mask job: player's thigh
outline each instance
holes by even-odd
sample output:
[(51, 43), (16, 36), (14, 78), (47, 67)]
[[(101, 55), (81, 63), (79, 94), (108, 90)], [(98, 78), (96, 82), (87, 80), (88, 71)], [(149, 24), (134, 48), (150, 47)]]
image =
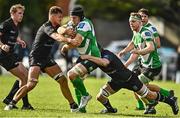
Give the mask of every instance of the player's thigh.
[(40, 72), (41, 72), (41, 70), (39, 66), (31, 66), (29, 69), (28, 77), (28, 81), (31, 81), (38, 80)]
[(68, 71), (68, 76), (71, 80), (72, 79), (78, 76), (82, 77), (88, 73), (88, 71), (86, 67), (80, 63), (79, 63), (75, 65), (72, 69)]
[(20, 62), (17, 67), (13, 68), (14, 69), (9, 70), (12, 74), (19, 78), (19, 79), (24, 80), (24, 79), (27, 80), (28, 72), (28, 71), (21, 62)]
[(51, 77), (53, 78), (54, 76), (62, 72), (61, 68), (56, 64), (55, 65), (48, 67), (47, 67), (44, 69), (47, 74)]

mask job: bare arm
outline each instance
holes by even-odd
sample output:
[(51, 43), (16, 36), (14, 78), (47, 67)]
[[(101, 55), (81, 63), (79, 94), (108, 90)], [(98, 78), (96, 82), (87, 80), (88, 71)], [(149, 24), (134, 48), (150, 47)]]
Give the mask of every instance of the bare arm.
[(134, 45), (132, 41), (125, 47), (125, 48), (118, 53), (119, 58), (120, 57), (126, 53), (130, 51), (134, 48)]
[(139, 54), (140, 55), (144, 55), (149, 53), (155, 50), (155, 49), (154, 45), (152, 41), (148, 42), (146, 42), (146, 47), (145, 48), (140, 50), (136, 49), (132, 50), (131, 53)]
[(72, 45), (70, 44), (66, 44), (64, 45), (63, 46), (60, 51), (63, 56), (64, 54), (65, 56), (66, 52), (69, 52), (67, 51), (73, 48), (76, 48)]
[(136, 54), (131, 54), (131, 55), (127, 61), (126, 61), (124, 65), (126, 66), (124, 67), (127, 67), (138, 58), (138, 55)]
[(57, 41), (61, 42), (70, 43), (71, 41), (71, 39), (69, 38), (64, 37), (62, 34), (54, 33), (53, 33), (49, 36), (52, 38), (56, 40)]
[(107, 67), (110, 62), (108, 59), (96, 57), (89, 55), (81, 55), (81, 58), (85, 60), (86, 59), (95, 63), (100, 66), (106, 67), (106, 65)]
[(18, 44), (20, 44), (22, 47), (23, 48), (27, 47), (26, 46), (25, 40), (24, 42), (20, 37), (17, 37), (17, 40), (16, 40)]
[(154, 37), (154, 41), (157, 46), (157, 48), (160, 48), (161, 46), (160, 37), (156, 37), (155, 39)]

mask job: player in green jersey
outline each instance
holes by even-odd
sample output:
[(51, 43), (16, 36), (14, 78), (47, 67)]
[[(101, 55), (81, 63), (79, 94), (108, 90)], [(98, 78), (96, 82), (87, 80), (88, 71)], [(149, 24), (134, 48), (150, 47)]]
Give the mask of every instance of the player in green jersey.
[[(153, 80), (153, 77), (158, 75), (160, 73), (161, 69), (161, 64), (155, 43), (154, 42), (154, 38), (152, 32), (150, 31), (146, 28), (142, 26), (141, 18), (140, 14), (136, 13), (131, 13), (129, 21), (130, 25), (131, 28), (133, 32), (133, 36), (132, 40), (128, 45), (128, 46), (121, 51), (120, 51), (118, 55), (121, 56), (126, 53), (130, 51), (133, 56), (130, 57), (125, 64), (126, 68), (129, 65), (139, 57), (141, 60), (141, 66), (136, 70), (140, 70), (140, 72), (136, 71), (136, 73), (140, 73), (139, 76), (139, 78), (145, 85), (146, 83), (150, 90), (161, 92), (163, 95), (165, 90), (157, 86), (153, 85), (153, 87), (150, 85), (148, 83)], [(147, 108), (144, 113), (147, 114), (155, 114), (156, 112), (153, 106), (152, 105), (148, 105)], [(166, 92), (169, 92), (164, 94), (167, 94), (164, 96), (168, 96), (171, 95), (169, 91)], [(145, 103), (149, 103), (148, 101)]]
[(149, 21), (149, 11), (146, 9), (143, 8), (141, 9), (137, 12), (141, 15), (143, 26), (145, 27), (152, 32), (154, 39), (155, 45), (156, 43), (157, 48), (160, 48), (161, 47), (160, 38), (157, 30), (156, 27), (153, 26)]
[[(70, 23), (72, 23), (74, 27), (76, 33), (71, 33), (76, 35), (72, 38), (74, 39), (78, 42), (77, 43), (76, 45), (72, 45), (66, 44), (62, 47), (61, 52), (63, 53), (67, 51), (72, 48), (76, 48), (78, 51), (80, 55), (85, 54), (91, 55), (96, 57), (100, 57), (100, 51), (97, 43), (95, 34), (94, 27), (91, 21), (85, 17), (84, 16), (84, 12), (82, 7), (80, 6), (75, 6), (70, 12), (70, 16), (71, 20)], [(92, 62), (87, 60), (83, 60), (80, 58), (78, 58), (78, 59), (75, 66), (71, 69), (68, 71), (67, 75), (73, 84), (75, 88), (76, 97), (77, 97), (79, 105), (80, 110), (86, 106), (88, 102), (92, 97), (87, 91), (82, 80), (83, 76), (84, 76), (92, 71), (97, 68), (97, 65)], [(62, 26), (61, 28), (57, 30), (62, 34), (66, 32), (67, 34), (67, 30), (63, 30)]]

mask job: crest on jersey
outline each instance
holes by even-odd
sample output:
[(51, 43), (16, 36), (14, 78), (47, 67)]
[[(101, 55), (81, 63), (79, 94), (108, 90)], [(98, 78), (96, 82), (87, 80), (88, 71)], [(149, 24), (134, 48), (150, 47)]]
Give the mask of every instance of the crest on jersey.
[(155, 32), (158, 30), (154, 27), (152, 27), (152, 30)]
[(78, 27), (79, 28), (83, 28), (85, 24), (86, 23), (80, 23)]

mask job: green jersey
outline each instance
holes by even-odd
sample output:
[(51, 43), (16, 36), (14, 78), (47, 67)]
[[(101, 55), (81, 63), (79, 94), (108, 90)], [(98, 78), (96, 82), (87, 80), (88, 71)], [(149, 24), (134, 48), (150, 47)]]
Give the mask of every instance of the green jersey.
[(148, 29), (148, 30), (152, 32), (152, 33), (155, 38), (158, 37), (159, 37), (159, 35), (156, 28), (150, 23), (148, 23), (143, 26)]
[(151, 31), (150, 31), (144, 27), (141, 27), (140, 31), (138, 32), (133, 32), (133, 36), (132, 40), (134, 44), (135, 48), (139, 49), (140, 50), (145, 48), (146, 46), (146, 42), (153, 42), (155, 49), (155, 50), (149, 53), (144, 55), (140, 55), (142, 65), (145, 67), (150, 68), (157, 68), (161, 66), (161, 64), (158, 53), (157, 54), (157, 50), (153, 39), (154, 38)]
[(83, 40), (81, 44), (77, 49), (81, 56), (81, 54), (88, 54), (93, 56), (100, 57), (100, 48), (99, 50), (95, 34), (94, 28), (92, 23), (89, 19), (85, 18), (77, 25), (76, 29), (77, 33), (79, 33), (83, 38)]

